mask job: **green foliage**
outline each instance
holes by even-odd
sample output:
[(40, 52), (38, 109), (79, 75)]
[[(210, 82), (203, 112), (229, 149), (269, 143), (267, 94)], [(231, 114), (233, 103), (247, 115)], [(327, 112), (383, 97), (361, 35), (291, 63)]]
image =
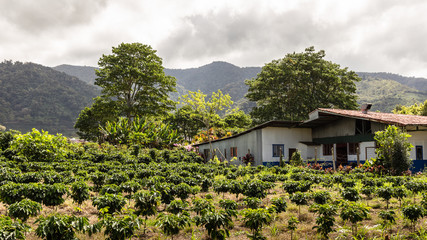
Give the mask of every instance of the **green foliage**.
[(287, 181), (283, 183), (283, 187), (286, 192), (290, 194), (292, 194), (296, 192), (305, 192), (309, 191), (312, 183), (309, 181)]
[(413, 230), (415, 233), (415, 226), (417, 221), (424, 216), (424, 211), (425, 211), (421, 206), (417, 205), (413, 204), (415, 205), (410, 205), (402, 208), (402, 212), (405, 218), (411, 221), (411, 222), (413, 226)]
[(99, 130), (99, 126), (104, 126), (107, 121), (112, 121), (116, 120), (118, 114), (118, 110), (116, 106), (114, 101), (104, 98), (98, 96), (92, 100), (94, 101), (91, 107), (85, 107), (80, 113), (76, 121), (74, 127), (77, 131), (78, 136), (82, 139), (90, 141), (96, 141), (101, 138), (101, 134)]
[(115, 105), (124, 116), (129, 120), (138, 115), (144, 116), (148, 115), (155, 116), (161, 116), (173, 108), (174, 104), (168, 97), (168, 93), (175, 91), (176, 79), (165, 75), (163, 69), (162, 60), (150, 46), (139, 43), (123, 43), (116, 47), (112, 47), (112, 54), (108, 55), (103, 55), (98, 62), (100, 69), (96, 71), (97, 78), (94, 84), (102, 87), (102, 97), (110, 99), (114, 101)]
[(181, 230), (185, 227), (190, 225), (191, 219), (188, 212), (184, 211), (184, 212), (177, 214), (171, 214), (173, 213), (167, 214), (161, 213), (157, 216), (156, 221), (156, 226), (157, 226), (162, 230), (165, 235), (170, 236), (171, 236), (173, 240), (173, 235), (174, 235), (178, 234), (180, 230)]
[(387, 205), (387, 210), (389, 205), (389, 201), (393, 196), (394, 195), (393, 188), (391, 187), (380, 187), (382, 188), (378, 188), (376, 192), (378, 196), (379, 197), (385, 200)]
[(311, 209), (313, 209), (316, 214), (317, 212), (316, 223), (317, 225), (313, 227), (322, 237), (322, 239), (328, 239), (329, 232), (330, 233), (334, 231), (333, 227), (335, 223), (335, 217), (334, 217), (337, 213), (337, 209), (335, 205), (325, 204), (317, 204)]
[(243, 194), (248, 197), (252, 197), (261, 198), (259, 199), (265, 198), (267, 194), (266, 190), (270, 188), (272, 186), (271, 185), (267, 183), (257, 179), (253, 179), (255, 180), (249, 180), (242, 183), (243, 185)]
[(413, 146), (406, 140), (411, 136), (406, 133), (401, 131), (398, 127), (389, 125), (384, 131), (376, 131), (374, 139), (376, 140), (378, 148), (376, 150), (377, 158), (375, 162), (376, 165), (380, 165), (387, 169), (394, 174), (401, 175), (403, 172), (408, 170), (412, 164), (412, 162), (409, 157), (409, 153)]
[(399, 105), (394, 108), (393, 113), (398, 114), (403, 114), (416, 115), (427, 116), (427, 100), (423, 103), (416, 103), (413, 105), (409, 106), (405, 106)]
[(313, 199), (316, 204), (326, 204), (330, 199), (331, 201), (331, 196), (329, 192), (325, 191), (317, 191), (313, 193), (312, 196)]
[(369, 210), (370, 208), (360, 203), (354, 202), (349, 202), (344, 204), (341, 210), (340, 217), (345, 221), (350, 221), (352, 224), (352, 230), (353, 236), (356, 236), (357, 230), (357, 223), (367, 218), (368, 216)]
[(291, 231), (291, 240), (293, 239), (292, 234), (293, 236), (293, 232), (297, 229), (297, 224), (299, 223), (298, 219), (294, 216), (291, 216), (288, 221), (288, 223), (286, 227), (287, 229)]
[(283, 197), (276, 197), (271, 200), (272, 203), (277, 214), (278, 213), (285, 212), (287, 208), (287, 203), (285, 198)]
[(103, 209), (108, 207), (108, 212), (111, 213), (120, 212), (125, 205), (126, 203), (125, 198), (120, 194), (112, 194), (106, 193), (106, 194), (102, 196), (94, 197), (92, 204), (99, 210)]
[(227, 199), (221, 199), (219, 202), (219, 206), (225, 210), (237, 210), (237, 207), (238, 205), (236, 201)]
[[(212, 211), (216, 208), (215, 207), (212, 202), (211, 200), (199, 198), (196, 198), (192, 200), (192, 209), (196, 214), (201, 215), (203, 210)], [(219, 200), (222, 201), (224, 200)], [(221, 207), (221, 202), (220, 205)]]
[(295, 203), (299, 208), (298, 213), (300, 216), (300, 206), (303, 205), (307, 205), (309, 200), (309, 197), (307, 193), (301, 192), (297, 192), (290, 195), (290, 198), (291, 202)]
[(138, 145), (139, 147), (156, 148), (160, 149), (167, 148), (172, 148), (174, 144), (179, 143), (181, 139), (176, 130), (172, 129), (171, 126), (160, 121), (149, 118), (145, 118), (136, 116), (131, 121), (127, 118), (121, 117), (116, 121), (106, 122), (105, 125), (100, 127), (100, 131), (105, 141), (116, 145), (121, 144)]
[(113, 216), (109, 214), (105, 215), (103, 219), (102, 218), (101, 223), (105, 228), (104, 235), (108, 236), (107, 240), (121, 240), (130, 239), (134, 236), (136, 231), (140, 228), (141, 223), (141, 219), (132, 213), (129, 213), (123, 216)]
[(21, 133), (18, 131), (12, 130), (8, 130), (10, 131), (0, 131), (0, 150), (4, 151), (5, 150), (10, 147), (12, 140), (13, 142), (14, 136), (14, 135), (19, 134)]
[(345, 200), (352, 201), (354, 202), (359, 200), (360, 198), (359, 192), (354, 188), (346, 188), (341, 191), (341, 195)]
[(308, 113), (319, 107), (335, 107), (345, 109), (353, 109), (357, 107), (355, 91), (356, 91), (355, 82), (360, 80), (356, 73), (347, 70), (347, 68), (342, 68), (337, 64), (324, 60), (325, 54), (323, 50), (316, 53), (314, 47), (309, 47), (302, 53), (297, 53), (287, 54), (284, 59), (275, 60), (265, 65), (257, 77), (250, 80), (246, 80), (246, 83), (249, 87), (246, 97), (251, 101), (256, 102), (257, 106), (252, 109), (251, 114), (256, 123), (260, 123), (271, 120), (305, 120)]
[(255, 209), (259, 207), (260, 206), (262, 202), (259, 198), (253, 197), (248, 197), (244, 199), (243, 200), (243, 201), (247, 207), (251, 209)]
[(383, 228), (392, 227), (390, 226), (396, 222), (395, 216), (397, 216), (393, 210), (384, 210), (379, 213), (379, 217), (383, 220), (382, 221), (381, 225), (382, 223)]
[(136, 193), (133, 197), (134, 201), (135, 199), (135, 204), (136, 212), (138, 215), (147, 216), (151, 216), (156, 214), (157, 212), (157, 208), (159, 205), (160, 201), (160, 197), (158, 192), (148, 191), (143, 190)]
[(78, 181), (71, 184), (71, 198), (72, 198), (74, 202), (78, 203), (78, 205), (81, 205), (82, 203), (90, 198), (89, 187), (86, 182), (82, 181)]
[(32, 63), (25, 63), (8, 61), (0, 62), (0, 78), (2, 81), (0, 85), (0, 101), (1, 105), (0, 120), (0, 124), (4, 125), (9, 129), (15, 129), (24, 132), (31, 131), (32, 128), (43, 129), (52, 133), (61, 133), (68, 136), (74, 134), (73, 125), (81, 109), (91, 104), (92, 100), (99, 92), (93, 87), (75, 78), (47, 67)]
[(43, 204), (47, 206), (57, 206), (63, 203), (64, 203), (65, 199), (64, 200), (64, 195), (68, 193), (68, 189), (67, 186), (61, 183), (56, 183), (51, 185), (45, 184), (43, 186), (43, 192), (44, 196), (43, 200)]
[(42, 210), (42, 206), (41, 204), (28, 199), (24, 199), (19, 202), (10, 205), (8, 209), (8, 215), (11, 217), (19, 219), (24, 222), (26, 222), (30, 216), (37, 216), (40, 212)]
[(46, 217), (42, 216), (37, 219), (36, 223), (38, 223), (37, 230), (36, 228), (35, 232), (37, 236), (47, 240), (72, 240), (76, 239), (75, 231), (84, 231), (85, 227), (89, 225), (89, 220), (85, 217), (81, 217), (71, 216), (58, 214), (54, 214)]
[(294, 166), (302, 166), (303, 164), (303, 157), (302, 159), (301, 154), (297, 149), (297, 151), (293, 153), (290, 159), (290, 164)]
[(182, 183), (179, 184), (174, 186), (173, 188), (173, 192), (174, 190), (176, 196), (180, 198), (182, 200), (186, 200), (189, 196), (189, 195), (193, 193), (193, 189), (187, 184), (182, 182)]
[(256, 209), (246, 209), (242, 211), (244, 225), (252, 230), (252, 235), (248, 237), (257, 237), (260, 232), (263, 226), (264, 225), (269, 224), (272, 220), (272, 216), (270, 212), (266, 209), (260, 208)]
[(19, 134), (15, 135), (10, 147), (13, 150), (15, 150), (17, 155), (23, 157), (29, 161), (46, 162), (50, 162), (62, 160), (65, 158), (68, 152), (67, 147), (67, 142), (66, 138), (59, 135), (56, 136), (48, 134), (49, 133), (42, 130), (41, 132), (33, 128), (32, 132), (24, 134)]
[(186, 211), (188, 207), (188, 203), (185, 201), (183, 201), (178, 199), (176, 200), (171, 201), (169, 205), (167, 206), (166, 211), (170, 212), (171, 213), (176, 214), (181, 213)]
[(229, 231), (233, 226), (232, 216), (227, 211), (221, 210), (218, 211), (214, 209), (206, 209), (201, 212), (201, 216), (196, 216), (195, 219), (196, 225), (200, 226), (204, 226), (208, 232), (209, 237), (212, 239), (223, 240), (230, 236)]
[(25, 239), (25, 233), (29, 230), (29, 226), (22, 224), (20, 220), (16, 220), (14, 221), (9, 217), (2, 215), (0, 217), (0, 239)]

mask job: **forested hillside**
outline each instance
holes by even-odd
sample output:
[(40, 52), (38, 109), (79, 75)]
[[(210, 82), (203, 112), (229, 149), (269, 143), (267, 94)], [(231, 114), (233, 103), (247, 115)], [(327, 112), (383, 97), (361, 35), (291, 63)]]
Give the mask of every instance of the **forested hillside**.
[[(246, 100), (244, 96), (247, 92), (247, 87), (244, 83), (244, 79), (250, 79), (254, 77), (261, 71), (261, 67), (239, 67), (226, 62), (214, 62), (197, 68), (183, 69), (165, 69), (165, 74), (177, 77), (177, 88), (178, 92), (171, 97), (176, 100), (179, 95), (189, 90), (196, 91), (199, 89), (203, 92), (208, 94), (219, 89), (224, 93), (228, 93), (240, 108), (248, 113), (254, 104)], [(424, 102), (427, 98), (427, 79), (421, 78), (407, 77), (390, 73), (378, 73), (358, 72), (357, 74), (361, 77), (362, 81), (357, 84), (358, 103), (360, 104), (368, 102), (373, 103), (373, 110), (377, 110), (385, 112), (390, 112), (397, 104), (406, 105), (410, 105), (419, 102)], [(95, 68), (65, 65), (61, 65), (54, 68), (70, 75), (78, 77), (87, 82), (93, 83), (95, 78), (94, 71)]]
[(14, 129), (26, 132), (34, 128), (47, 130), (51, 133), (61, 133), (69, 135), (73, 134), (75, 131), (73, 127), (76, 119), (83, 108), (90, 105), (92, 100), (98, 93), (94, 86), (89, 85), (74, 77), (37, 64), (6, 61), (0, 64), (0, 124), (5, 126), (9, 129)]

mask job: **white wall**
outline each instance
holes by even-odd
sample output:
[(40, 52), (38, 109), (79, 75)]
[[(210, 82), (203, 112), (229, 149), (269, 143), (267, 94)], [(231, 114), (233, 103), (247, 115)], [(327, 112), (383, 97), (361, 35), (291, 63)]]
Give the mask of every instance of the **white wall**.
[(423, 159), (427, 159), (427, 131), (412, 131), (407, 133), (411, 135), (410, 139), (409, 137), (408, 140), (413, 146), (414, 146), (410, 153), (410, 158), (414, 160), (416, 159), (416, 151), (415, 153), (416, 146), (423, 146)]
[(263, 148), (262, 158), (263, 162), (279, 162), (280, 158), (278, 157), (273, 157), (273, 144), (284, 144), (284, 150), (283, 157), (284, 155), (284, 160), (288, 159), (289, 152), (289, 148), (294, 148), (298, 149), (301, 153), (302, 158), (307, 159), (308, 153), (307, 147), (299, 142), (304, 141), (312, 142), (311, 132), (311, 128), (287, 128), (271, 127), (267, 127), (262, 129), (262, 150)]
[[(224, 160), (224, 149), (226, 152), (226, 159), (229, 160), (231, 159), (230, 152), (230, 147), (237, 147), (237, 162), (233, 162), (233, 164), (241, 164), (241, 161), (238, 160), (247, 154), (249, 149), (254, 156), (256, 163), (261, 161), (260, 159), (262, 155), (261, 152), (260, 145), (257, 144), (257, 135), (261, 134), (261, 130), (255, 130), (248, 133), (235, 137), (218, 141), (212, 143), (212, 147), (217, 150), (216, 155), (218, 158)], [(204, 149), (209, 149), (209, 144), (207, 143), (199, 146), (199, 152), (202, 153)], [(221, 152), (219, 154), (218, 150)], [(211, 158), (211, 156), (208, 157)]]

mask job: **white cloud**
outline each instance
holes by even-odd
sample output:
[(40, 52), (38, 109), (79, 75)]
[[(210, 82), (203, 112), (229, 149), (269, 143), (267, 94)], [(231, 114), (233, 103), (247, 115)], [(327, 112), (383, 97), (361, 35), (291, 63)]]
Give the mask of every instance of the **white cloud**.
[(4, 59), (35, 62), (50, 66), (62, 64), (89, 65), (96, 66), (101, 55), (110, 53), (112, 47), (124, 42), (139, 42), (153, 46), (164, 61), (164, 66), (172, 68), (195, 67), (217, 60), (227, 61), (240, 66), (260, 66), (275, 59), (284, 57), (286, 53), (303, 51), (307, 46), (315, 46), (316, 50), (325, 49), (327, 59), (357, 71), (384, 71), (416, 76), (427, 77), (427, 48), (423, 47), (427, 34), (425, 11), (427, 2), (420, 0), (407, 1), (387, 0), (342, 1), (338, 0), (282, 0), (260, 1), (256, 0), (226, 1), (185, 0), (181, 1), (163, 0), (152, 1), (126, 0), (117, 1), (105, 0), (66, 0), (62, 1), (50, 0), (18, 0), (14, 1), (0, 0), (0, 27), (3, 33), (0, 37), (0, 56)]

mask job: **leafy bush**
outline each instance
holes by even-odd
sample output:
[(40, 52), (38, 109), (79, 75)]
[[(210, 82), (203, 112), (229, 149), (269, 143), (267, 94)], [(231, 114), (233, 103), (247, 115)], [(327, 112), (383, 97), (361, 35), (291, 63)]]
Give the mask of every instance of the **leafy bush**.
[(74, 182), (71, 186), (71, 197), (73, 200), (73, 201), (78, 203), (78, 205), (81, 205), (82, 203), (90, 198), (89, 187), (86, 182), (82, 181), (77, 181), (79, 182)]
[(93, 199), (92, 204), (93, 205), (99, 210), (103, 209), (108, 207), (108, 212), (111, 213), (120, 212), (125, 205), (126, 203), (125, 198), (120, 194), (110, 194), (106, 193), (105, 195), (96, 197)]
[(322, 237), (324, 239), (328, 239), (329, 232), (330, 233), (334, 231), (333, 227), (335, 223), (335, 217), (333, 217), (337, 214), (337, 210), (335, 205), (323, 204), (315, 204), (313, 208), (315, 213), (317, 213), (316, 222), (317, 225), (313, 227)]
[(369, 210), (370, 208), (360, 203), (351, 202), (347, 202), (349, 203), (344, 204), (341, 210), (340, 217), (345, 221), (350, 221), (352, 224), (352, 230), (353, 236), (356, 236), (357, 230), (357, 223), (367, 218), (368, 216)]
[(251, 229), (252, 233), (253, 234), (248, 237), (254, 239), (264, 238), (261, 234), (261, 230), (263, 226), (263, 225), (268, 224), (272, 221), (272, 216), (270, 212), (266, 209), (260, 208), (256, 209), (247, 209), (243, 210), (242, 215), (243, 213), (243, 221), (245, 226)]
[(55, 161), (62, 160), (67, 156), (68, 151), (67, 146), (67, 142), (66, 138), (59, 135), (51, 135), (44, 131), (40, 131), (33, 129), (32, 131), (25, 134), (18, 134), (14, 136), (14, 140), (10, 143), (10, 149), (15, 150), (17, 155), (24, 157), (29, 161), (46, 162), (51, 162)]
[(226, 211), (222, 210), (218, 211), (214, 209), (206, 209), (202, 211), (201, 216), (196, 216), (195, 219), (196, 225), (200, 226), (204, 226), (208, 232), (209, 237), (212, 239), (216, 239), (220, 240), (225, 239), (230, 236), (229, 231), (233, 226), (232, 216)]
[(341, 191), (341, 195), (345, 200), (352, 201), (354, 202), (359, 200), (360, 198), (360, 196), (357, 190), (358, 189), (352, 188), (346, 188)]
[(296, 151), (292, 154), (292, 155), (290, 159), (290, 164), (294, 166), (302, 166), (303, 164), (303, 157), (302, 159), (301, 154), (298, 150)]
[(14, 221), (9, 217), (2, 215), (0, 217), (0, 239), (12, 239), (10, 240), (17, 239), (25, 239), (25, 234), (29, 229), (28, 225), (22, 224), (20, 220), (16, 220)]
[(37, 236), (47, 240), (72, 240), (76, 239), (75, 231), (84, 231), (85, 227), (89, 225), (89, 220), (85, 217), (81, 217), (71, 216), (58, 214), (54, 214), (47, 217), (40, 216), (35, 223), (39, 223), (35, 232)]
[(251, 209), (255, 209), (259, 207), (260, 206), (262, 202), (259, 198), (252, 197), (248, 197), (244, 199), (243, 200), (243, 201), (247, 207)]
[(104, 235), (110, 236), (106, 239), (115, 240), (120, 240), (131, 239), (135, 235), (135, 231), (139, 229), (141, 223), (141, 219), (132, 213), (129, 213), (123, 216), (113, 216), (110, 214), (105, 215), (103, 219), (102, 218), (101, 223), (105, 228)]
[(325, 191), (317, 191), (313, 193), (312, 196), (313, 199), (316, 204), (324, 204), (331, 199), (331, 196), (329, 192)]
[(402, 208), (402, 212), (405, 218), (411, 221), (412, 227), (413, 227), (413, 231), (415, 232), (416, 222), (421, 218), (424, 216), (424, 210), (421, 206), (417, 205), (413, 204), (415, 205), (412, 205), (405, 207)]
[(388, 209), (389, 204), (389, 200), (393, 197), (394, 194), (393, 189), (392, 187), (382, 187), (377, 189), (377, 193), (378, 197), (383, 198), (386, 202), (386, 208)]
[(377, 143), (376, 153), (378, 157), (374, 163), (376, 165), (380, 165), (394, 174), (401, 175), (403, 172), (408, 170), (412, 164), (412, 162), (409, 157), (409, 153), (413, 146), (406, 140), (411, 136), (405, 132), (402, 132), (398, 127), (389, 125), (384, 131), (377, 131), (374, 137)]
[(274, 208), (277, 214), (278, 213), (285, 212), (287, 207), (287, 203), (285, 198), (283, 197), (276, 197), (278, 198), (273, 198), (271, 201), (274, 206)]
[(166, 211), (170, 212), (171, 213), (176, 214), (181, 213), (187, 210), (188, 206), (188, 203), (184, 201), (180, 200), (172, 200), (168, 206), (167, 205)]
[(22, 201), (12, 204), (9, 207), (8, 215), (11, 217), (19, 219), (24, 222), (26, 222), (30, 216), (37, 216), (40, 212), (42, 210), (42, 206), (41, 204), (28, 199), (23, 199)]
[(184, 212), (177, 214), (166, 214), (162, 213), (157, 216), (156, 221), (156, 226), (157, 226), (162, 230), (164, 234), (168, 236), (172, 236), (178, 234), (180, 230), (187, 226), (191, 225), (190, 224), (191, 219), (188, 212), (184, 211)]
[(196, 198), (192, 200), (192, 209), (195, 213), (199, 215), (201, 214), (203, 210), (206, 210), (211, 211), (215, 209), (215, 207), (212, 202), (211, 200), (204, 199), (198, 198)]

